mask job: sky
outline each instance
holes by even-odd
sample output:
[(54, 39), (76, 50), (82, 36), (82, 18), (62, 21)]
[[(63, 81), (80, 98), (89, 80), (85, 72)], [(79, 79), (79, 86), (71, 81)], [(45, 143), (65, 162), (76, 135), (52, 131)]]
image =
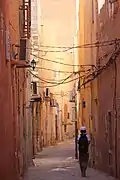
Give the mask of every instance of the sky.
[(100, 10), (105, 2), (105, 0), (98, 0), (98, 10), (100, 14)]

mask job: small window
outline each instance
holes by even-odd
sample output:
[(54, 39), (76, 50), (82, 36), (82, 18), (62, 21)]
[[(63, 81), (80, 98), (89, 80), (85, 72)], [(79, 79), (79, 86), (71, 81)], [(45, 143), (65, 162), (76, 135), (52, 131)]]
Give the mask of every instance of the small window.
[(82, 108), (86, 108), (86, 101), (84, 99), (82, 102)]
[(37, 82), (33, 82), (33, 94), (37, 94)]
[(70, 119), (70, 113), (68, 113), (68, 119)]
[(64, 127), (64, 131), (66, 134), (67, 130), (67, 125), (65, 123)]
[(114, 13), (115, 3), (113, 3), (109, 2), (108, 6), (109, 14), (110, 19), (112, 17)]

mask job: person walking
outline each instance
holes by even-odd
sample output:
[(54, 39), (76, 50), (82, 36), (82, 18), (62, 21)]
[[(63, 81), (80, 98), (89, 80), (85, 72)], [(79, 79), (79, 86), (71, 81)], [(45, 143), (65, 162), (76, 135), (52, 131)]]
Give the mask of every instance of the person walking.
[(86, 132), (86, 127), (84, 126), (83, 125), (80, 129), (80, 135), (78, 137), (78, 142), (79, 158), (79, 162), (81, 171), (81, 175), (82, 177), (86, 177), (86, 173), (89, 157), (89, 148), (90, 140), (89, 136)]

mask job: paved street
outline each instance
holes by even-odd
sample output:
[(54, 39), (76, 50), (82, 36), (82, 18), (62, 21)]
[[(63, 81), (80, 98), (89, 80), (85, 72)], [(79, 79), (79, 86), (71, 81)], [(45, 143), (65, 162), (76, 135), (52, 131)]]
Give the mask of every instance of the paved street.
[(67, 141), (65, 142), (60, 144), (54, 147), (50, 147), (45, 149), (41, 153), (37, 155), (35, 160), (34, 161), (34, 166), (30, 167), (27, 174), (25, 176), (24, 180), (68, 180), (66, 179), (73, 180), (85, 179), (94, 180), (114, 180), (114, 178), (110, 177), (105, 174), (98, 171), (92, 170), (94, 169), (88, 169), (86, 178), (81, 178), (80, 175), (80, 171), (78, 162), (74, 159), (74, 142), (72, 141)]

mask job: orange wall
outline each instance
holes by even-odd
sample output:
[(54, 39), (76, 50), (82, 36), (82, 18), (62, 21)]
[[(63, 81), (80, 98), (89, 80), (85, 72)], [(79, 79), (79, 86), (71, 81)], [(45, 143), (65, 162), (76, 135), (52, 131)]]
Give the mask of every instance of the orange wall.
[[(1, 145), (0, 152), (0, 179), (8, 180), (19, 179), (19, 175), (20, 175), (24, 172), (23, 164), (26, 160), (27, 159), (23, 159), (23, 154), (25, 154), (25, 150), (23, 144), (23, 123), (25, 119), (25, 115), (23, 118), (23, 114), (25, 113), (25, 108), (22, 107), (24, 106), (26, 99), (26, 94), (25, 96), (26, 86), (26, 74), (25, 70), (21, 69), (22, 70), (15, 69), (15, 67), (11, 66), (10, 61), (8, 62), (5, 55), (5, 50), (6, 46), (5, 41), (6, 30), (7, 29), (9, 29), (10, 35), (10, 44), (19, 44), (19, 9), (20, 1), (8, 0), (3, 0), (5, 1), (0, 1), (0, 12), (2, 12), (6, 29), (4, 28), (0, 31), (0, 39), (3, 39), (3, 43), (1, 40), (0, 47), (0, 87), (0, 118), (1, 126), (0, 133), (1, 131), (0, 141)], [(3, 29), (4, 36), (3, 38), (2, 31)], [(0, 29), (3, 28), (2, 26)], [(20, 154), (20, 159), (19, 157)]]
[[(1, 146), (0, 151), (0, 179), (10, 180), (17, 179), (15, 154), (14, 139), (14, 133), (13, 135), (14, 130), (13, 111), (12, 91), (11, 80), (11, 69), (10, 64), (6, 62), (5, 51), (5, 27), (3, 30), (4, 36), (3, 38), (2, 31), (0, 31), (0, 39), (3, 39), (3, 43), (1, 40), (0, 49), (0, 56), (1, 54), (0, 63), (0, 108), (0, 120), (1, 124), (0, 129), (1, 134), (0, 139)], [(0, 1), (0, 12), (2, 13), (3, 17), (5, 20), (4, 22), (7, 27), (8, 25), (8, 20), (9, 14), (7, 0), (5, 1)], [(2, 25), (2, 21), (0, 24)], [(3, 28), (2, 26), (0, 29)], [(2, 3), (2, 7), (1, 5)]]

